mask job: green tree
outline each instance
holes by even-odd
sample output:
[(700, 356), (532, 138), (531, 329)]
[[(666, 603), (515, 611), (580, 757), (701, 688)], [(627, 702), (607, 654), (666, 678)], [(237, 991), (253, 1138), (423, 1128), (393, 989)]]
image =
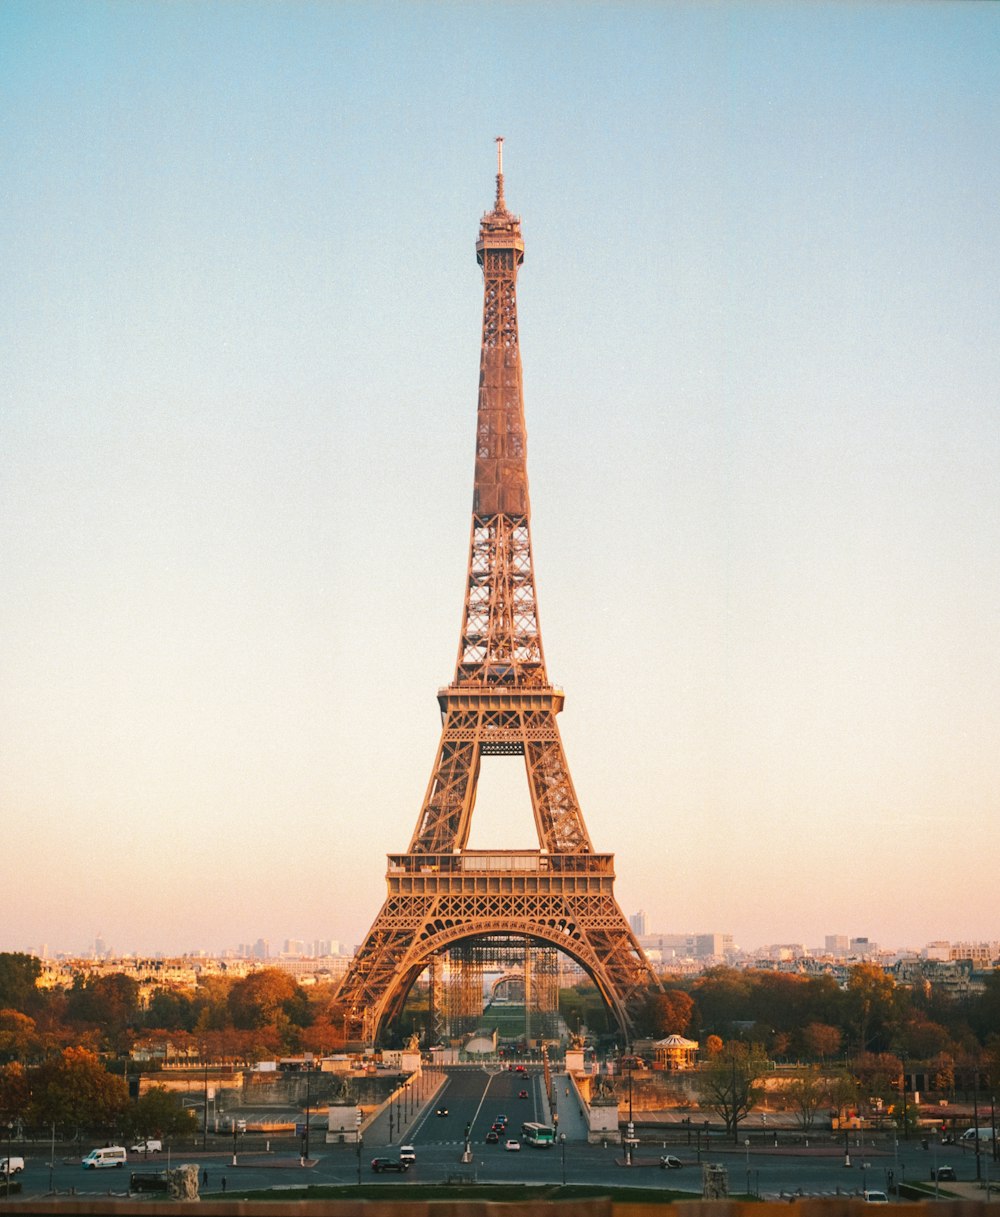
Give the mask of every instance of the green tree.
[(723, 1119), (726, 1129), (738, 1145), (738, 1123), (760, 1100), (764, 1092), (761, 1080), (769, 1069), (769, 1062), (760, 1044), (748, 1045), (740, 1041), (729, 1041), (699, 1069), (695, 1082), (702, 1106), (714, 1111)]
[(174, 1139), (197, 1133), (197, 1120), (194, 1112), (184, 1108), (181, 1096), (170, 1092), (161, 1086), (154, 1086), (144, 1093), (129, 1110), (126, 1125), (130, 1136), (143, 1140), (150, 1138)]
[(38, 997), (37, 980), (41, 973), (41, 963), (36, 957), (22, 953), (12, 953), (2, 952), (0, 956), (0, 1008), (9, 1008), (24, 1013), (32, 1013), (36, 1006)]

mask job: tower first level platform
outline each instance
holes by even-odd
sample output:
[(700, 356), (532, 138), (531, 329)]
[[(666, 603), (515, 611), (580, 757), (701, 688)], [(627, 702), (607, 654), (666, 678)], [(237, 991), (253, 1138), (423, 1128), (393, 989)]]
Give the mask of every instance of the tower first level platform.
[(611, 1011), (624, 1027), (629, 1023), (630, 1007), (651, 983), (648, 966), (613, 895), (614, 867), (612, 854), (554, 854), (539, 850), (463, 850), (451, 853), (407, 853), (388, 855), (387, 898), (338, 995), (349, 1023), (368, 1043), (376, 1038), (379, 1026), (397, 1015), (412, 983), (434, 955), (468, 938), (525, 938), (553, 946), (580, 964), (588, 972)]

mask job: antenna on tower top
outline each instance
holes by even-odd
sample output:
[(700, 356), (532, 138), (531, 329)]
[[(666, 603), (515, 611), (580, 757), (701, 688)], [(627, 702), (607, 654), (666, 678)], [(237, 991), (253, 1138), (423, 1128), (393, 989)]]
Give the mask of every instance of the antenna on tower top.
[(501, 213), (506, 213), (506, 207), (503, 192), (503, 179), (502, 156), (504, 137), (495, 137), (497, 148), (496, 201), (494, 211)]

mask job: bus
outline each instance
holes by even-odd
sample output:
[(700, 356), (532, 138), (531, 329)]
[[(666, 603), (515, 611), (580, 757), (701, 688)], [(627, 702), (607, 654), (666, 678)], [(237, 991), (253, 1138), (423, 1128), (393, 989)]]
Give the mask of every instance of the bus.
[(522, 1138), (527, 1145), (538, 1147), (550, 1147), (554, 1144), (555, 1136), (555, 1130), (553, 1126), (531, 1122), (522, 1123), (521, 1130)]

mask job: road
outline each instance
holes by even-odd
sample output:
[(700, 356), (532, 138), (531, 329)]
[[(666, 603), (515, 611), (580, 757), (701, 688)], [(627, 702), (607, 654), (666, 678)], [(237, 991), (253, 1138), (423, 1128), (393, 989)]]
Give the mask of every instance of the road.
[[(28, 1151), (22, 1181), (24, 1195), (46, 1195), (51, 1190), (79, 1195), (126, 1192), (130, 1174), (190, 1161), (209, 1174), (206, 1192), (220, 1192), (224, 1177), (228, 1190), (274, 1188), (281, 1192), (306, 1185), (373, 1183), (390, 1189), (404, 1181), (439, 1182), (454, 1174), (472, 1174), (481, 1182), (615, 1184), (678, 1190), (700, 1195), (702, 1161), (720, 1162), (727, 1167), (731, 1194), (753, 1193), (765, 1196), (859, 1193), (866, 1187), (886, 1189), (890, 1171), (901, 1181), (929, 1180), (932, 1165), (952, 1164), (961, 1181), (975, 1178), (975, 1158), (955, 1146), (922, 1149), (919, 1140), (850, 1146), (850, 1165), (845, 1165), (844, 1149), (830, 1144), (775, 1149), (759, 1141), (738, 1147), (714, 1143), (709, 1151), (695, 1144), (644, 1140), (636, 1149), (633, 1166), (625, 1164), (619, 1143), (587, 1145), (578, 1113), (563, 1107), (559, 1126), (567, 1140), (547, 1150), (524, 1146), (516, 1153), (484, 1140), (497, 1115), (507, 1114), (509, 1135), (517, 1136), (524, 1121), (550, 1121), (540, 1069), (519, 1073), (462, 1068), (447, 1071), (441, 1086), (419, 1110), (394, 1110), (391, 1140), (388, 1111), (367, 1127), (363, 1146), (325, 1144), (321, 1130), (314, 1124), (308, 1164), (302, 1166), (294, 1138), (274, 1139), (270, 1153), (241, 1151), (234, 1168), (228, 1138), (209, 1139), (207, 1151), (175, 1151), (146, 1159), (132, 1154), (125, 1170), (83, 1171), (78, 1163), (59, 1161), (50, 1168), (48, 1150)], [(405, 1174), (373, 1174), (369, 1163), (374, 1156), (398, 1157), (400, 1143), (414, 1145), (417, 1163)], [(658, 1168), (662, 1152), (674, 1153), (684, 1164), (678, 1171)], [(566, 1103), (564, 1079), (555, 1078), (553, 1092)], [(1000, 1182), (1000, 1165), (981, 1159), (981, 1170), (994, 1166), (994, 1177)], [(472, 1160), (464, 1162), (467, 1135)], [(436, 1115), (437, 1108), (447, 1108), (448, 1115)]]

